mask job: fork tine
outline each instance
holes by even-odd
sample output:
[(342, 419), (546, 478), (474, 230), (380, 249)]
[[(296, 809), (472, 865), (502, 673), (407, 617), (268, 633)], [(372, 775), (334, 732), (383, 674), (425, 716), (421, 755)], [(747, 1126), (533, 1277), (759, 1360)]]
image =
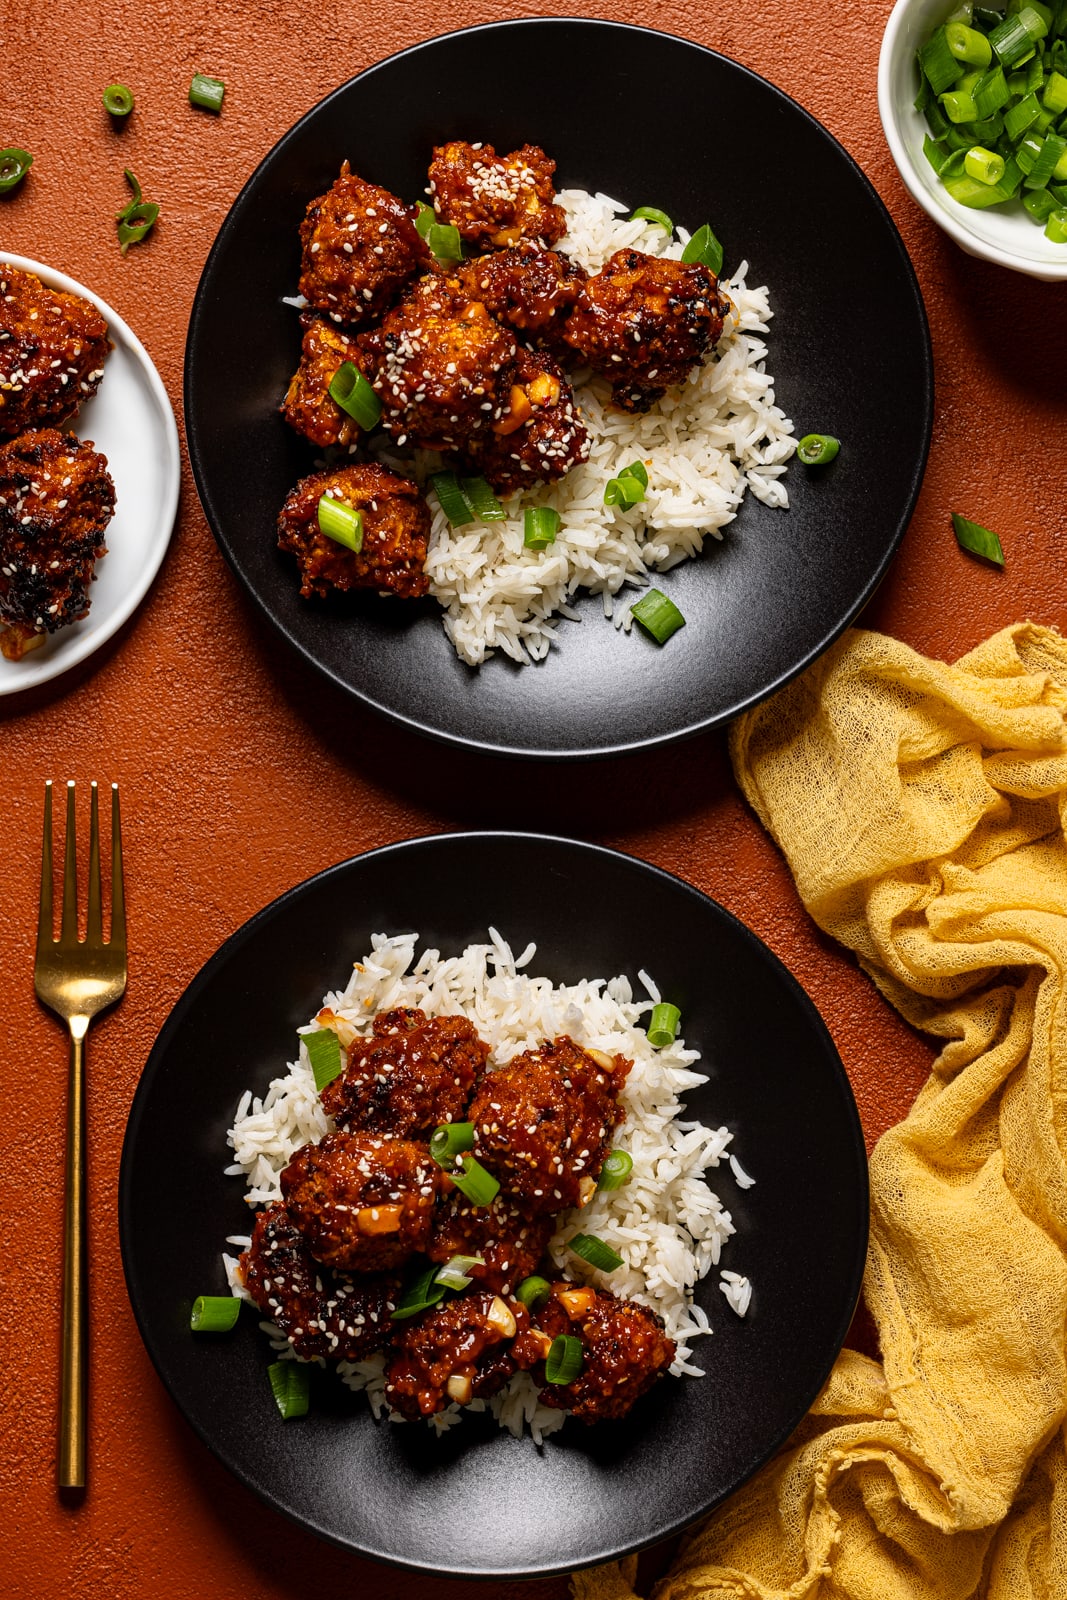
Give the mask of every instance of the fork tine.
[(45, 786), (45, 795), (37, 946), (38, 951), (54, 943), (53, 920), (53, 867), (52, 844), (52, 781), (48, 780)]
[(75, 810), (75, 785), (72, 779), (67, 785), (66, 829), (62, 910), (59, 940), (60, 944), (69, 946), (78, 942), (77, 911), (77, 876)]
[(91, 784), (89, 867), (86, 938), (87, 944), (102, 944), (102, 918), (98, 794), (98, 785), (94, 780)]
[(112, 901), (110, 943), (124, 956), (126, 948), (126, 926), (120, 809), (118, 783), (112, 783), (111, 847), (112, 855)]

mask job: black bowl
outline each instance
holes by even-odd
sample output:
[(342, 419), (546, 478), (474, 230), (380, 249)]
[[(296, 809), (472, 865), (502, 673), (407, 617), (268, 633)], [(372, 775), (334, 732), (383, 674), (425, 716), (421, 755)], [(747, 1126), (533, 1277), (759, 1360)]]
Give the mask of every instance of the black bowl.
[[(202, 503), (222, 551), (274, 628), (322, 672), (367, 704), (412, 727), (457, 743), (526, 755), (583, 756), (651, 745), (723, 723), (788, 680), (827, 647), (870, 598), (903, 534), (921, 483), (932, 419), (932, 367), (924, 309), (910, 262), (890, 217), (860, 169), (821, 125), (777, 89), (724, 57), (675, 37), (603, 21), (542, 19), (489, 25), (431, 40), (373, 67), (329, 96), (279, 141), (240, 193), (209, 255), (193, 309), (186, 355), (185, 403), (190, 455)], [(830, 432), (843, 440), (839, 458), (822, 472), (793, 464), (787, 476), (791, 510), (770, 510), (749, 494), (722, 542), (657, 581), (681, 607), (688, 624), (661, 649), (639, 631), (623, 636), (604, 620), (599, 598), (580, 599), (581, 625), (563, 621), (548, 660), (520, 668), (499, 656), (476, 670), (461, 664), (443, 635), (437, 603), (391, 604), (369, 595), (345, 608), (306, 603), (299, 596), (294, 564), (275, 550), (274, 521), (289, 490), (311, 467), (315, 451), (286, 427), (277, 409), (300, 354), (296, 313), (281, 300), (297, 292), (299, 223), (308, 202), (331, 184), (344, 158), (362, 175), (413, 201), (423, 196), (431, 146), (452, 137), (489, 140), (501, 151), (538, 141), (558, 163), (557, 184), (606, 191), (629, 205), (655, 204), (692, 230), (709, 219), (725, 245), (727, 270), (748, 258), (751, 282), (769, 285), (773, 310), (768, 357), (779, 403), (803, 432)]]
[[(590, 845), (529, 835), (475, 834), (419, 840), (356, 857), (291, 890), (236, 932), (204, 967), (169, 1016), (152, 1051), (131, 1110), (120, 1170), (120, 1233), (128, 1290), (145, 1345), (174, 1401), (212, 1452), (258, 1495), (314, 1532), (362, 1554), (437, 1573), (486, 1576), (545, 1574), (605, 1560), (654, 1542), (695, 1519), (740, 1486), (785, 1439), (817, 1394), (844, 1339), (858, 1294), (868, 1234), (866, 1161), (857, 1112), (841, 1062), (818, 1014), (795, 980), (756, 937), (707, 896), (643, 862)], [(250, 1230), (240, 1179), (224, 1177), (226, 1130), (246, 1086), (261, 1094), (293, 1052), (295, 1030), (346, 977), (374, 931), (412, 931), (447, 955), (484, 938), (491, 923), (519, 949), (531, 938), (539, 945), (531, 968), (560, 982), (648, 969), (682, 1011), (685, 1040), (701, 1050), (710, 1081), (686, 1100), (693, 1117), (736, 1130), (737, 1156), (758, 1181), (742, 1191), (724, 1166), (711, 1179), (738, 1226), (722, 1264), (751, 1278), (755, 1294), (743, 1320), (726, 1305), (714, 1269), (696, 1293), (716, 1332), (694, 1346), (706, 1378), (663, 1381), (624, 1421), (589, 1427), (570, 1422), (541, 1449), (473, 1416), (439, 1440), (423, 1427), (382, 1424), (330, 1374), (316, 1377), (311, 1415), (282, 1423), (267, 1386), (268, 1346), (248, 1313), (228, 1338), (197, 1338), (188, 1332), (189, 1305), (197, 1293), (225, 1292), (220, 1257), (225, 1236)]]

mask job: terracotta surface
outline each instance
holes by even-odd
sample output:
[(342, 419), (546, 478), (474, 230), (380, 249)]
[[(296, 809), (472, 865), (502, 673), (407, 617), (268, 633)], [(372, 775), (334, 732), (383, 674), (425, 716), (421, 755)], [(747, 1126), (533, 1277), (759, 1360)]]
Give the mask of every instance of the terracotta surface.
[[(559, 772), (526, 767), (501, 812), (500, 785), (514, 770), (417, 741), (342, 703), (261, 634), (214, 546), (186, 469), (178, 526), (167, 562), (147, 602), (116, 643), (81, 670), (28, 697), (1, 701), (5, 916), (0, 927), (0, 993), (4, 994), (0, 1316), (5, 1367), (0, 1393), (0, 1525), (4, 1530), (6, 1591), (37, 1600), (118, 1600), (166, 1589), (175, 1598), (284, 1600), (373, 1586), (380, 1595), (458, 1600), (476, 1586), (416, 1579), (354, 1560), (278, 1520), (227, 1475), (189, 1431), (155, 1378), (127, 1307), (114, 1214), (121, 1135), (139, 1069), (169, 1007), (217, 944), (267, 900), (325, 865), (386, 841), (474, 824), (536, 826), (558, 813)], [(141, 334), (179, 411), (184, 330), (203, 259), (232, 198), (272, 141), (328, 90), (383, 55), (435, 33), (506, 14), (487, 2), (333, 5), (103, 0), (94, 15), (7, 0), (0, 25), (7, 87), (0, 142), (27, 145), (37, 158), (30, 180), (0, 207), (0, 246), (48, 262), (98, 290)], [(729, 54), (778, 84), (824, 122), (863, 166), (894, 214), (919, 273), (933, 331), (939, 401), (932, 453), (918, 510), (893, 569), (863, 620), (927, 652), (953, 658), (1011, 619), (1064, 622), (1061, 441), (1067, 416), (1065, 292), (966, 258), (908, 199), (884, 146), (875, 101), (875, 63), (886, 3), (804, 16), (780, 0), (757, 0), (727, 16), (675, 0), (636, 0), (598, 13), (674, 31)], [(54, 1485), (65, 1046), (59, 1028), (35, 1003), (31, 976), (42, 784), (47, 777), (121, 782), (126, 833), (132, 973), (127, 998), (90, 1036), (92, 1395), (91, 1484), (83, 1502), (61, 1503)], [(752, 926), (795, 972), (825, 1016), (852, 1078), (869, 1141), (902, 1115), (927, 1071), (932, 1051), (893, 1015), (849, 960), (819, 935), (800, 908), (785, 866), (740, 800), (717, 735), (648, 758), (568, 770), (566, 830), (643, 856), (706, 889)], [(131, 165), (164, 212), (151, 242), (120, 259), (111, 220), (125, 199), (122, 168)], [(956, 508), (1000, 530), (1010, 562), (1001, 574), (958, 552), (947, 518)], [(195, 69), (225, 78), (228, 98), (220, 120), (190, 112), (184, 94)], [(98, 97), (115, 77), (134, 87), (139, 107), (123, 134), (112, 131)], [(530, 1600), (564, 1595), (563, 1580), (522, 1586)], [(646, 1575), (663, 1565), (663, 1549), (644, 1558)], [(559, 14), (599, 14), (561, 0)]]

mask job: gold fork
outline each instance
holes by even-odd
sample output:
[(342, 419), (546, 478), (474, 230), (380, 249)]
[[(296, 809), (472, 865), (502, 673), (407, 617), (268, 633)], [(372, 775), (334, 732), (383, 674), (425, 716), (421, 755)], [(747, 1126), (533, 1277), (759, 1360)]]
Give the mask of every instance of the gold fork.
[(111, 849), (112, 863), (111, 925), (109, 941), (103, 939), (97, 783), (91, 785), (90, 840), (86, 938), (79, 940), (74, 782), (67, 784), (66, 831), (61, 925), (58, 940), (53, 934), (52, 783), (47, 782), (45, 796), (40, 903), (34, 978), (37, 997), (67, 1025), (71, 1039), (65, 1181), (62, 1335), (58, 1480), (61, 1488), (84, 1488), (86, 1454), (87, 1312), (85, 1192), (85, 1094), (84, 1043), (91, 1019), (122, 996), (127, 980), (126, 935), (118, 785), (112, 785)]

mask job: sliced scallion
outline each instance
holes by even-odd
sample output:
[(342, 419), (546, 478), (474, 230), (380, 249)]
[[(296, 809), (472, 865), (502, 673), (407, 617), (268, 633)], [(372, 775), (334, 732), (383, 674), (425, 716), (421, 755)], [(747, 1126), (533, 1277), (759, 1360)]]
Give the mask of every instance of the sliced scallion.
[(1061, 207), (1051, 212), (1046, 221), (1044, 232), (1046, 237), (1052, 242), (1058, 244), (1067, 243), (1067, 207)]
[(643, 462), (638, 460), (621, 470), (617, 477), (610, 479), (605, 489), (603, 503), (607, 505), (629, 507), (643, 500), (648, 483), (648, 474)]
[(526, 507), (524, 514), (524, 546), (529, 549), (542, 550), (554, 542), (561, 524), (560, 514), (552, 507)]
[(999, 537), (995, 532), (971, 521), (956, 513), (952, 513), (952, 522), (956, 538), (961, 548), (978, 555), (999, 566), (1004, 567), (1004, 556)]
[(430, 1138), (430, 1155), (439, 1166), (450, 1168), (458, 1155), (472, 1148), (474, 1143), (474, 1122), (455, 1122), (438, 1126)]
[(629, 1153), (620, 1149), (612, 1149), (604, 1160), (598, 1182), (598, 1188), (605, 1191), (610, 1191), (624, 1186), (629, 1179), (633, 1166), (633, 1160)]
[(506, 514), (499, 500), (484, 477), (480, 476), (463, 477), (460, 481), (461, 491), (477, 519), (484, 521), (506, 520)]
[(307, 1415), (310, 1401), (310, 1368), (308, 1364), (289, 1359), (273, 1363), (268, 1369), (268, 1377), (275, 1401), (283, 1420), (289, 1420)]
[(642, 206), (637, 208), (632, 212), (629, 220), (645, 220), (666, 230), (668, 234), (673, 233), (673, 221), (665, 212), (657, 208), (649, 206)]
[(460, 1155), (455, 1168), (448, 1174), (452, 1182), (474, 1206), (482, 1208), (490, 1206), (500, 1189), (500, 1183), (470, 1154)]
[(433, 207), (421, 201), (416, 204), (416, 214), (414, 224), (416, 230), (420, 237), (426, 239), (430, 228), (434, 223), (436, 219)]
[(451, 471), (443, 470), (432, 474), (428, 481), (432, 486), (442, 510), (452, 527), (461, 526), (476, 520), (473, 508), (460, 487), (456, 474)]
[(962, 67), (950, 48), (947, 40), (945, 26), (935, 31), (918, 52), (920, 66), (934, 94), (939, 95), (950, 89), (962, 73)]
[(331, 398), (366, 431), (370, 431), (377, 426), (381, 416), (382, 408), (381, 402), (372, 385), (352, 362), (345, 360), (338, 369), (329, 385), (328, 392)]
[(231, 1331), (237, 1322), (242, 1302), (238, 1297), (230, 1295), (226, 1296), (200, 1295), (193, 1301), (190, 1317), (190, 1331), (213, 1333)]
[(799, 442), (797, 448), (798, 459), (807, 466), (825, 465), (836, 457), (840, 449), (840, 442), (836, 437), (819, 433), (805, 435)]
[(112, 116), (118, 118), (126, 118), (134, 108), (134, 97), (128, 86), (118, 83), (112, 83), (107, 86), (103, 92), (102, 98), (105, 109)]
[(546, 1380), (549, 1384), (564, 1386), (571, 1384), (580, 1374), (582, 1366), (582, 1341), (574, 1335), (559, 1335), (553, 1341), (546, 1360), (545, 1373)]
[(992, 48), (985, 34), (961, 22), (950, 21), (945, 26), (946, 42), (952, 54), (958, 61), (984, 69), (989, 66), (992, 58)]
[(667, 1002), (660, 1002), (654, 1006), (646, 1036), (654, 1048), (663, 1048), (671, 1044), (677, 1036), (680, 1022), (680, 1013), (679, 1008)]
[(226, 87), (222, 80), (198, 73), (193, 76), (190, 84), (188, 98), (192, 106), (216, 113), (221, 111)]
[(471, 1266), (484, 1265), (484, 1257), (478, 1255), (472, 1256), (456, 1254), (436, 1272), (436, 1282), (451, 1290), (460, 1291), (469, 1286), (472, 1280), (468, 1270)]
[(691, 238), (684, 248), (681, 257), (683, 263), (701, 262), (717, 277), (721, 271), (724, 252), (721, 244), (716, 237), (709, 224), (703, 224)]
[(974, 146), (966, 152), (964, 164), (966, 173), (973, 178), (985, 184), (996, 184), (1004, 175), (1005, 165), (1003, 157), (980, 146)]
[(549, 1281), (539, 1276), (533, 1275), (524, 1279), (518, 1286), (516, 1290), (516, 1299), (529, 1310), (534, 1310), (547, 1300), (551, 1292), (551, 1286)]
[(444, 266), (458, 263), (463, 260), (462, 242), (457, 228), (452, 225), (433, 222), (428, 228), (425, 237), (431, 252), (437, 261)]
[(363, 549), (363, 516), (361, 512), (349, 506), (332, 494), (324, 493), (318, 501), (317, 519), (320, 531), (328, 538), (357, 554)]
[(953, 89), (941, 95), (939, 99), (945, 114), (952, 124), (972, 123), (977, 117), (977, 107), (973, 96), (968, 92), (961, 89)]
[(33, 161), (33, 156), (26, 150), (20, 147), (6, 147), (0, 150), (0, 194), (8, 193), (18, 186), (26, 176)]
[(569, 1249), (595, 1268), (607, 1273), (617, 1270), (623, 1263), (623, 1258), (604, 1241), (597, 1236), (578, 1233), (568, 1243)]
[(631, 614), (634, 620), (661, 645), (685, 624), (685, 619), (679, 608), (660, 590), (651, 587), (642, 598), (631, 607)]
[(406, 1320), (439, 1303), (446, 1291), (446, 1285), (438, 1280), (438, 1268), (432, 1264), (409, 1281), (392, 1314), (392, 1322)]
[(140, 185), (133, 172), (126, 168), (124, 175), (133, 192), (133, 199), (116, 217), (117, 231), (121, 252), (124, 257), (130, 245), (141, 242), (155, 225), (160, 209), (158, 204), (144, 201)]
[(323, 1089), (340, 1075), (343, 1065), (339, 1037), (330, 1029), (321, 1029), (300, 1035), (309, 1059), (317, 1092), (321, 1093)]

